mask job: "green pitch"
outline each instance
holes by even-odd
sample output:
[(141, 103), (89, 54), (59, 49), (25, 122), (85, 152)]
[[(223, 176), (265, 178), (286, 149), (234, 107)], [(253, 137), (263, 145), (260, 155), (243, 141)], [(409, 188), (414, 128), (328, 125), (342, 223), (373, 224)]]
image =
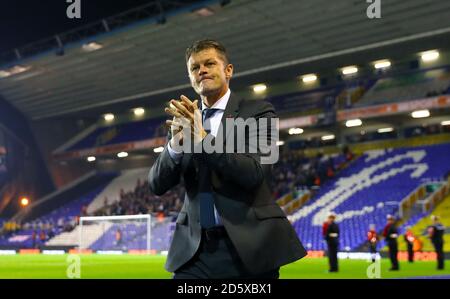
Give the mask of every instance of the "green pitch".
[[(81, 255), (79, 272), (81, 278), (152, 278), (165, 279), (171, 278), (171, 274), (165, 271), (163, 267), (165, 260), (164, 256), (157, 255), (153, 256), (131, 255)], [(68, 259), (69, 255), (13, 255), (11, 256), (0, 256), (0, 278), (67, 278), (67, 272), (76, 273), (73, 260)], [(281, 268), (280, 277), (285, 279), (300, 278), (332, 279), (339, 278), (355, 278), (362, 279), (367, 278), (366, 272), (370, 263), (362, 260), (339, 260), (340, 273), (327, 273), (327, 259), (323, 258), (315, 259), (310, 259), (304, 259)], [(389, 272), (389, 260), (382, 258), (380, 266), (381, 278), (393, 278), (450, 275), (450, 270), (448, 264), (446, 270), (436, 271), (436, 262), (416, 262), (412, 264), (405, 262), (400, 263), (401, 270), (397, 272)]]

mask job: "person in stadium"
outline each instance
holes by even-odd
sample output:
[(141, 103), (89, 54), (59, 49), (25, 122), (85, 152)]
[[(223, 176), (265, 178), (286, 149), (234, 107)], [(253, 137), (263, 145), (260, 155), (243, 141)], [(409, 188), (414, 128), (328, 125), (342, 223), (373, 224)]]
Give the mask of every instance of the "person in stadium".
[(414, 262), (414, 243), (416, 240), (416, 238), (412, 231), (410, 226), (408, 226), (407, 229), (406, 234), (405, 232), (404, 239), (405, 241), (407, 246), (408, 260), (410, 263)]
[(379, 239), (378, 235), (375, 229), (375, 225), (373, 224), (371, 224), (369, 230), (367, 234), (367, 239), (369, 247), (369, 249), (371, 254), (371, 258), (372, 262), (375, 262), (376, 258), (377, 250), (377, 246)]
[(398, 236), (398, 231), (395, 222), (396, 222), (394, 216), (388, 214), (387, 219), (388, 222), (383, 231), (383, 236), (385, 239), (388, 245), (389, 251), (389, 255), (391, 262), (391, 266), (390, 271), (395, 271), (399, 270), (398, 253), (398, 244), (397, 240)]
[(328, 213), (327, 221), (323, 225), (323, 236), (327, 244), (328, 249), (329, 267), (329, 272), (338, 272), (338, 260), (337, 256), (339, 247), (339, 226), (335, 223), (336, 215), (332, 212)]
[(115, 233), (115, 236), (116, 246), (120, 246), (122, 243), (122, 230), (121, 232), (120, 228), (118, 228)]
[(439, 216), (433, 215), (431, 217), (433, 223), (428, 229), (428, 233), (431, 240), (435, 249), (435, 251), (437, 255), (437, 269), (439, 270), (443, 270), (444, 268), (444, 255), (443, 248), (444, 242), (443, 237), (445, 229), (445, 228), (439, 220)]
[(36, 248), (36, 244), (37, 234), (36, 230), (33, 229), (32, 236), (32, 248)]
[[(279, 278), (279, 266), (293, 262), (305, 256), (306, 252), (295, 231), (280, 208), (275, 202), (269, 187), (271, 176), (271, 165), (261, 163), (261, 153), (229, 153), (224, 150), (208, 153), (202, 149), (201, 153), (178, 150), (176, 145), (190, 139), (195, 146), (203, 145), (206, 137), (214, 141), (219, 130), (227, 132), (226, 119), (240, 118), (261, 120), (275, 118), (276, 114), (272, 105), (264, 101), (248, 101), (240, 98), (230, 90), (229, 83), (233, 73), (233, 66), (229, 61), (225, 47), (219, 42), (212, 40), (201, 40), (193, 43), (186, 51), (186, 63), (191, 85), (201, 99), (193, 101), (182, 95), (179, 100), (171, 100), (165, 110), (173, 119), (166, 122), (170, 128), (168, 136), (169, 141), (151, 168), (149, 174), (149, 189), (157, 195), (161, 195), (175, 187), (183, 179), (186, 190), (184, 204), (178, 216), (165, 267), (170, 272), (174, 272), (174, 279), (198, 278)], [(187, 137), (182, 131), (191, 125), (196, 127)], [(248, 145), (250, 134), (246, 134), (241, 141)], [(256, 136), (266, 138), (267, 132), (258, 131)], [(223, 145), (226, 150), (228, 142), (225, 138)], [(188, 121), (183, 124), (183, 119)]]

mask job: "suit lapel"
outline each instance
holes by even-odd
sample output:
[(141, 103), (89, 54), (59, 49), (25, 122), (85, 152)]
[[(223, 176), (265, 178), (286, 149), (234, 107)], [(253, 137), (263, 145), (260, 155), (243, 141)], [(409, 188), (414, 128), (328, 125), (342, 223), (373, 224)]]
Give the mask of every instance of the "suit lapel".
[(234, 93), (231, 93), (230, 97), (225, 110), (222, 116), (221, 123), (219, 130), (223, 130), (224, 134), (224, 145), (225, 143), (227, 138), (226, 138), (230, 133), (233, 128), (233, 126), (227, 127), (226, 124), (226, 119), (228, 118), (235, 119), (239, 114), (239, 107), (242, 100), (242, 99), (237, 97)]

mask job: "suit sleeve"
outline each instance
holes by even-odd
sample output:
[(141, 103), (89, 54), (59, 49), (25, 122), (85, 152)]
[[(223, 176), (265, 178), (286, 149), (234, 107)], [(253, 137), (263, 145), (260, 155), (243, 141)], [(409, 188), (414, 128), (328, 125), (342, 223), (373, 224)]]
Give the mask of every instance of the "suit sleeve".
[[(258, 150), (257, 153), (209, 153), (211, 154), (202, 153), (202, 158), (205, 159), (210, 166), (223, 177), (234, 182), (242, 188), (246, 190), (251, 190), (259, 186), (264, 181), (265, 173), (270, 170), (271, 166), (267, 164), (260, 164), (261, 153)], [(270, 119), (276, 117), (276, 116), (273, 106), (267, 102), (262, 102), (262, 104), (254, 116), (257, 121), (263, 118), (267, 118), (270, 126)], [(270, 127), (264, 132), (259, 131), (254, 134), (267, 134), (270, 132)], [(245, 143), (246, 148), (250, 147), (248, 138), (246, 138)], [(251, 131), (248, 135), (252, 135)], [(271, 138), (271, 136), (266, 137)]]
[[(171, 157), (168, 150), (168, 142), (163, 151), (158, 157), (151, 168), (148, 175), (149, 187), (152, 192), (158, 196), (162, 195), (175, 186), (180, 182), (180, 163), (176, 163)], [(169, 141), (170, 139), (170, 133), (169, 135)]]

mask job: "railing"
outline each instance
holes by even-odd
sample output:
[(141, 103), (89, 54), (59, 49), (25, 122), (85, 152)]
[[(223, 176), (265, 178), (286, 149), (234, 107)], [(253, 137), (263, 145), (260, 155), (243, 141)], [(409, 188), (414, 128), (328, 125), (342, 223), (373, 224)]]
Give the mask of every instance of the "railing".
[(419, 202), (422, 208), (422, 212), (426, 212), (430, 211), (448, 195), (450, 191), (450, 176), (449, 176), (446, 182), (442, 182), (442, 186), (429, 195), (429, 196), (422, 201)]
[(291, 193), (291, 200), (281, 207), (283, 210), (287, 215), (291, 214), (297, 210), (301, 207), (311, 198), (311, 194), (310, 191), (306, 191), (305, 193), (301, 193), (297, 198), (293, 199), (292, 200), (293, 197)]
[(426, 195), (426, 184), (422, 184), (419, 186), (413, 191), (409, 194), (398, 204), (399, 208), (399, 217), (403, 219), (406, 215), (411, 209), (415, 203)]

